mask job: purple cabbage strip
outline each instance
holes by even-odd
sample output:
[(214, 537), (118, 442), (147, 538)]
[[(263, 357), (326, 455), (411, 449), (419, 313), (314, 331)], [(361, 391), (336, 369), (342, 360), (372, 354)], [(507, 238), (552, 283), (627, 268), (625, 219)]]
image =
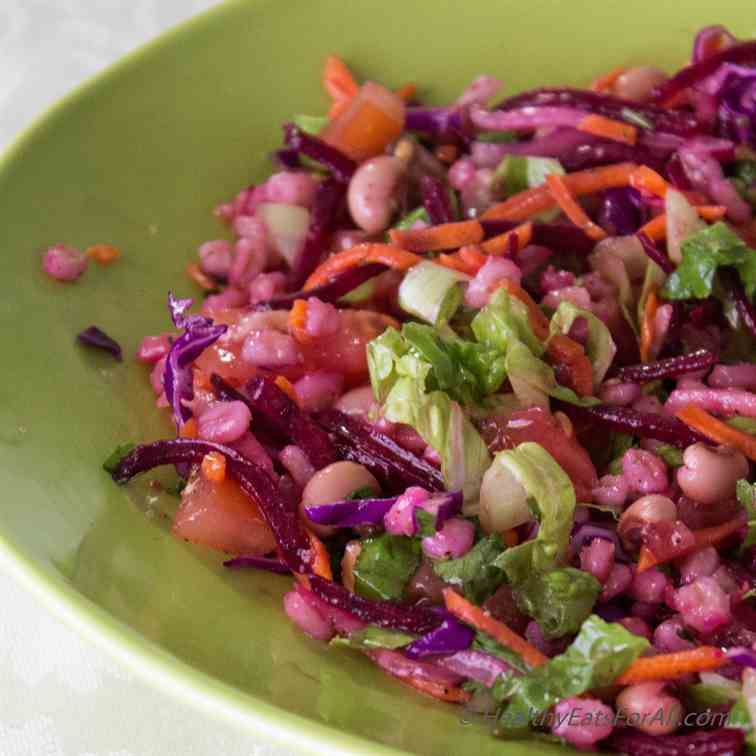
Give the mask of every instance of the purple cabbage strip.
[(477, 681), (488, 687), (492, 687), (498, 678), (503, 674), (519, 675), (520, 673), (500, 658), (484, 652), (475, 650), (464, 650), (449, 656), (443, 657), (433, 660), (436, 665), (469, 679)]
[[(719, 134), (740, 143), (756, 147), (756, 76), (756, 69), (726, 64), (722, 67), (721, 82), (717, 95), (718, 102), (717, 123)], [(719, 72), (715, 78), (720, 78)]]
[(408, 486), (419, 486), (431, 491), (444, 491), (444, 484), (439, 470), (407, 450), (401, 447), (389, 437), (360, 420), (334, 409), (317, 414), (316, 420), (328, 434), (340, 458), (364, 465), (379, 481), (385, 490), (395, 493), (402, 493)]
[(296, 299), (305, 299), (316, 297), (324, 302), (337, 303), (339, 299), (354, 290), (367, 281), (388, 270), (388, 266), (378, 263), (369, 263), (369, 264), (353, 267), (338, 274), (327, 283), (321, 286), (278, 296), (270, 300), (253, 305), (253, 309), (258, 311), (290, 308)]
[[(654, 102), (663, 103), (681, 91), (701, 81), (711, 75), (724, 63), (756, 63), (756, 41), (752, 40), (729, 47), (699, 62), (685, 67), (657, 88), (653, 94)], [(670, 113), (680, 111), (665, 111)]]
[(245, 387), (245, 393), (255, 414), (263, 417), (266, 424), (272, 427), (277, 434), (285, 437), (303, 450), (311, 463), (318, 470), (338, 460), (338, 458), (326, 432), (321, 428), (305, 413), (280, 389), (270, 379), (263, 377), (254, 377)]
[(717, 354), (705, 349), (700, 349), (688, 354), (661, 359), (654, 362), (620, 367), (616, 375), (621, 381), (640, 383), (658, 379), (676, 377), (688, 373), (709, 368), (717, 362)]
[(756, 669), (756, 651), (745, 647), (732, 647), (727, 652), (728, 659), (742, 666)]
[(286, 170), (295, 170), (301, 168), (301, 163), (298, 150), (290, 148), (282, 148), (274, 152), (273, 156), (281, 167)]
[(604, 620), (608, 622), (616, 622), (626, 617), (628, 613), (627, 609), (612, 601), (609, 602), (598, 604), (593, 611)]
[(117, 342), (96, 326), (92, 325), (78, 334), (76, 338), (84, 346), (95, 348), (105, 351), (112, 355), (117, 361), (122, 362), (122, 347)]
[(452, 654), (469, 649), (475, 637), (475, 630), (463, 624), (450, 615), (446, 614), (442, 622), (438, 627), (409, 644), (404, 650), (405, 655), (411, 659), (420, 659), (427, 656), (442, 654)]
[[(543, 223), (535, 221), (533, 225), (532, 243), (547, 247), (553, 251), (558, 252), (589, 254), (593, 251), (596, 243), (579, 228), (573, 224), (563, 223)], [(515, 228), (519, 223), (502, 220), (482, 220), (481, 224), (487, 238), (499, 235)]]
[(740, 756), (743, 752), (745, 733), (742, 729), (732, 728), (721, 728), (696, 732), (684, 735), (647, 735), (633, 728), (617, 728), (607, 740), (602, 743), (609, 750), (629, 756), (691, 756)]
[(540, 88), (521, 93), (510, 98), (497, 105), (496, 109), (507, 110), (533, 106), (560, 106), (581, 108), (617, 120), (627, 120), (625, 114), (627, 110), (633, 111), (654, 124), (654, 130), (685, 137), (701, 132), (701, 124), (692, 112), (680, 110), (671, 110), (654, 105), (645, 105), (613, 96), (580, 89), (568, 88)]
[(720, 279), (725, 287), (729, 290), (733, 298), (738, 314), (746, 328), (755, 339), (756, 337), (756, 311), (745, 291), (737, 271), (733, 270), (727, 270), (720, 273)]
[(468, 137), (468, 127), (462, 109), (453, 107), (437, 107), (433, 108), (421, 107), (411, 107), (406, 109), (405, 122), (405, 129), (409, 131), (418, 131), (436, 137), (456, 137), (466, 141)]
[(454, 219), (449, 199), (448, 188), (442, 181), (429, 175), (423, 175), (420, 181), (420, 185), (424, 207), (428, 214), (432, 225), (436, 225), (445, 223), (452, 222)]
[(218, 452), (225, 456), (228, 471), (239, 483), (243, 491), (257, 503), (273, 533), (285, 563), (294, 572), (309, 572), (309, 561), (312, 557), (309, 537), (301, 525), (296, 507), (293, 502), (282, 495), (272, 477), (262, 468), (226, 446), (196, 439), (178, 438), (154, 442), (136, 447), (118, 463), (111, 475), (116, 483), (123, 484), (135, 476), (158, 466), (170, 464), (198, 464), (207, 453)]
[(310, 222), (303, 246), (293, 265), (288, 277), (288, 287), (295, 290), (300, 288), (319, 263), (323, 255), (328, 236), (334, 225), (343, 203), (346, 189), (344, 184), (333, 178), (329, 178), (319, 183), (314, 198), (310, 216)]
[(643, 220), (642, 204), (639, 190), (631, 187), (617, 187), (606, 190), (601, 197), (601, 204), (596, 218), (600, 226), (605, 229), (612, 235), (622, 236), (635, 233), (642, 224)]
[(608, 426), (614, 430), (646, 438), (651, 438), (683, 449), (696, 442), (707, 441), (706, 437), (690, 428), (677, 418), (658, 414), (640, 412), (631, 408), (606, 405), (569, 409), (579, 414), (584, 413), (594, 420)]
[(661, 251), (647, 234), (641, 232), (636, 235), (642, 246), (643, 250), (648, 257), (660, 267), (665, 274), (671, 274), (675, 269), (675, 265), (664, 252)]
[(574, 553), (579, 553), (581, 548), (596, 538), (611, 541), (615, 547), (615, 557), (618, 561), (625, 562), (632, 561), (625, 551), (615, 530), (609, 527), (597, 525), (593, 523), (588, 522), (578, 526), (571, 538), (571, 545)]
[(348, 183), (357, 168), (357, 163), (339, 150), (333, 147), (317, 137), (304, 132), (293, 123), (286, 123), (284, 129), (285, 143), (290, 149), (294, 149), (328, 168), (336, 179), (344, 184)]
[(398, 497), (346, 500), (305, 508), (308, 519), (317, 524), (339, 527), (354, 527), (367, 524), (382, 524), (383, 518), (396, 501)]
[(310, 588), (315, 595), (332, 606), (342, 610), (369, 624), (421, 635), (431, 631), (441, 624), (442, 617), (426, 607), (407, 606), (389, 601), (371, 601), (350, 592), (340, 584), (313, 575), (309, 577)]
[(241, 555), (223, 562), (223, 566), (229, 569), (235, 569), (252, 568), (279, 574), (290, 574), (291, 570), (286, 564), (277, 558)]
[(693, 50), (691, 60), (692, 63), (698, 63), (703, 60), (708, 50), (709, 45), (712, 38), (718, 39), (725, 36), (730, 44), (737, 44), (737, 40), (724, 26), (718, 25), (713, 25), (702, 28), (696, 35), (693, 46)]
[(176, 300), (169, 291), (169, 308), (174, 325), (185, 331), (172, 344), (166, 360), (163, 376), (163, 384), (167, 402), (171, 407), (174, 420), (178, 428), (191, 418), (192, 412), (187, 405), (194, 397), (191, 365), (207, 347), (213, 344), (227, 329), (227, 325), (213, 325), (212, 321), (199, 315), (184, 315), (192, 303), (191, 299)]

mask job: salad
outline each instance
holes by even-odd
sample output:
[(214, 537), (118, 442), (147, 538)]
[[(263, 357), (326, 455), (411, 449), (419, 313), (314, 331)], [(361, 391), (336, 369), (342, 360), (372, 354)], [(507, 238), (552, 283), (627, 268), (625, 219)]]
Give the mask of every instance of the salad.
[[(360, 653), (404, 684), (450, 704), (488, 715), (497, 737), (536, 736), (636, 755), (739, 754), (756, 747), (756, 506), (752, 463), (756, 461), (756, 222), (756, 41), (739, 41), (723, 27), (708, 27), (695, 36), (691, 62), (671, 77), (652, 67), (615, 68), (585, 89), (541, 88), (498, 99), (501, 81), (481, 75), (448, 107), (427, 107), (412, 83), (395, 90), (370, 81), (360, 84), (338, 56), (327, 59), (322, 82), (332, 102), (327, 116), (298, 115), (285, 125), (275, 173), (215, 209), (234, 237), (205, 242), (187, 273), (206, 293), (197, 313), (189, 300), (168, 296), (172, 330), (144, 338), (136, 358), (149, 366), (158, 406), (172, 414), (175, 437), (117, 449), (104, 465), (119, 485), (160, 465), (175, 465), (181, 500), (172, 525), (175, 536), (226, 552), (228, 569), (260, 569), (282, 574), (284, 612), (307, 636), (335, 647), (331, 653)], [(65, 281), (82, 275), (90, 258), (111, 263), (119, 252), (104, 244), (85, 253), (60, 245), (47, 250), (44, 270)], [(79, 340), (121, 358), (118, 343), (93, 325)]]

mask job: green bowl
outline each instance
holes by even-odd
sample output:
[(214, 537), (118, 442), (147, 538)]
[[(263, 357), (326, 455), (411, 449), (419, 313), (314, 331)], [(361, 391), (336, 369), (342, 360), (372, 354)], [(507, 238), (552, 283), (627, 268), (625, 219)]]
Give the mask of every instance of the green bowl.
[[(248, 725), (256, 738), (283, 743), (296, 752), (518, 754), (524, 745), (491, 739), (485, 723), (466, 720), (463, 710), (418, 695), (377, 671), (364, 657), (309, 641), (285, 619), (280, 601), (291, 581), (254, 572), (226, 573), (217, 554), (172, 539), (168, 526), (175, 499), (155, 495), (142, 482), (121, 490), (102, 472), (101, 463), (116, 444), (168, 436), (172, 428), (155, 409), (146, 369), (131, 359), (141, 336), (166, 328), (166, 291), (197, 296), (183, 271), (201, 241), (222, 235), (211, 208), (269, 170), (268, 153), (281, 142), (280, 124), (294, 113), (320, 113), (327, 106), (318, 84), (324, 55), (337, 50), (360, 75), (395, 85), (415, 80), (424, 96), (443, 103), (481, 71), (500, 75), (509, 93), (540, 84), (581, 83), (618, 64), (648, 62), (675, 68), (687, 58), (696, 28), (720, 22), (745, 35), (750, 3), (669, 2), (572, 0), (391, 2), (330, 0), (232, 1), (169, 33), (104, 73), (56, 106), (14, 145), (0, 166), (0, 271), (9, 288), (0, 300), (0, 340), (5, 368), (0, 397), (0, 552), (21, 580), (91, 639), (113, 651), (154, 682), (206, 710)], [(81, 281), (67, 286), (47, 279), (40, 270), (41, 250), (58, 241), (80, 246), (106, 241), (123, 249), (123, 259), (109, 268), (92, 267)], [(74, 334), (95, 323), (122, 342), (127, 358), (123, 365), (75, 346)], [(533, 740), (528, 746), (531, 753), (559, 753), (559, 746)]]

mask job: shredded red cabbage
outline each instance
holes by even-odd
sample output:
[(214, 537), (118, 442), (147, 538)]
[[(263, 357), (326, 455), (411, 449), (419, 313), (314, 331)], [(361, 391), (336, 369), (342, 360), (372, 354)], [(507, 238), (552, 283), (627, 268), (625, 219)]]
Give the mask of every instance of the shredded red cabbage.
[(381, 524), (385, 515), (396, 501), (398, 497), (391, 497), (387, 498), (345, 500), (305, 508), (307, 516), (314, 523), (339, 527), (354, 527), (367, 524)]
[(214, 443), (195, 439), (177, 438), (154, 442), (136, 447), (115, 465), (111, 474), (115, 482), (123, 485), (135, 476), (158, 466), (173, 464), (198, 464), (207, 453), (218, 452), (225, 456), (228, 471), (239, 483), (243, 491), (257, 503), (276, 540), (283, 560), (293, 572), (308, 572), (311, 559), (310, 541), (300, 522), (295, 501), (283, 495), (272, 477), (265, 470), (228, 447)]
[(295, 170), (301, 167), (301, 163), (298, 150), (290, 148), (277, 149), (273, 154), (274, 158), (283, 169), (290, 170)]
[(288, 279), (289, 288), (296, 290), (300, 288), (319, 263), (323, 255), (327, 238), (334, 225), (343, 204), (346, 189), (344, 184), (332, 178), (319, 182), (311, 210), (311, 219), (302, 249), (293, 264)]
[(654, 362), (621, 367), (617, 372), (617, 376), (621, 381), (641, 383), (658, 379), (674, 377), (705, 369), (714, 365), (717, 360), (717, 354), (705, 349), (700, 349), (691, 353), (659, 360)]
[(79, 342), (85, 346), (99, 349), (107, 352), (113, 356), (118, 362), (122, 361), (122, 348), (117, 342), (96, 326), (92, 325), (81, 332), (76, 337)]
[(242, 555), (223, 562), (223, 566), (230, 569), (252, 568), (279, 574), (290, 574), (291, 570), (286, 564), (277, 558), (253, 556), (246, 556)]
[(410, 644), (404, 650), (405, 655), (411, 659), (419, 659), (427, 656), (443, 654), (452, 654), (469, 649), (475, 637), (475, 631), (457, 620), (452, 616), (444, 613), (442, 623), (436, 628)]
[(388, 601), (371, 601), (348, 591), (342, 585), (313, 575), (308, 578), (312, 592), (330, 605), (342, 610), (369, 624), (417, 634), (426, 634), (441, 624), (442, 618), (431, 609), (417, 606), (411, 607)]
[(742, 666), (756, 669), (756, 651), (743, 647), (732, 647), (727, 652), (727, 657), (732, 661)]
[(492, 687), (501, 674), (508, 674), (519, 675), (520, 673), (504, 661), (493, 655), (471, 649), (461, 651), (449, 656), (439, 658), (434, 661), (437, 665), (466, 678), (480, 682), (487, 687)]
[(419, 486), (431, 491), (441, 491), (445, 488), (439, 470), (407, 450), (401, 447), (389, 437), (356, 418), (334, 409), (319, 413), (316, 417), (317, 421), (328, 434), (340, 458), (361, 464), (368, 468), (387, 491), (400, 493), (410, 486)]
[(331, 172), (335, 179), (343, 183), (348, 183), (356, 169), (356, 163), (342, 152), (316, 137), (306, 133), (293, 123), (286, 123), (284, 127), (285, 143), (290, 149), (294, 149), (328, 168)]
[(421, 177), (420, 186), (423, 200), (423, 204), (429, 216), (432, 225), (436, 225), (444, 223), (452, 222), (454, 219), (450, 203), (448, 190), (447, 186), (438, 179), (426, 174)]
[(199, 315), (184, 315), (192, 303), (191, 299), (176, 300), (169, 291), (169, 308), (174, 325), (185, 331), (172, 344), (166, 360), (163, 376), (163, 385), (167, 401), (171, 408), (174, 420), (179, 427), (193, 416), (188, 404), (193, 398), (192, 364), (208, 346), (212, 345), (227, 329), (227, 325), (214, 325), (212, 321)]
[(640, 232), (637, 237), (641, 243), (643, 250), (648, 257), (659, 266), (664, 273), (669, 274), (675, 270), (675, 265), (664, 252), (660, 250), (647, 234)]
[(637, 190), (631, 187), (618, 187), (606, 190), (602, 195), (597, 218), (599, 225), (604, 228), (612, 235), (622, 236), (632, 234), (643, 224), (643, 209), (640, 194)]
[(434, 137), (445, 137), (467, 141), (469, 137), (470, 130), (466, 122), (463, 109), (453, 107), (415, 107), (407, 108), (405, 118), (405, 128), (410, 131), (415, 131), (424, 133)]
[(745, 734), (742, 729), (726, 728), (696, 732), (686, 735), (648, 735), (634, 729), (629, 728), (616, 730), (604, 744), (613, 751), (631, 756), (691, 756), (740, 756), (743, 751)]

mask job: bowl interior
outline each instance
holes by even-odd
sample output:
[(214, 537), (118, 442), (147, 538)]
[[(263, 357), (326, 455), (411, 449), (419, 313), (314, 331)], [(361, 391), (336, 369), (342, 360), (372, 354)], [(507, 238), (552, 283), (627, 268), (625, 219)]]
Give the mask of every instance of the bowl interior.
[[(163, 665), (180, 683), (197, 686), (211, 698), (233, 692), (234, 705), (272, 717), (291, 733), (310, 733), (318, 742), (362, 750), (385, 746), (424, 754), (521, 752), (522, 745), (490, 739), (486, 723), (467, 721), (463, 711), (417, 695), (376, 671), (364, 657), (316, 644), (295, 631), (280, 609), (289, 580), (250, 572), (225, 573), (219, 555), (174, 540), (167, 530), (176, 499), (139, 484), (119, 490), (99, 466), (116, 444), (168, 436), (171, 428), (164, 414), (156, 412), (146, 370), (131, 359), (141, 335), (166, 329), (166, 291), (197, 296), (182, 271), (201, 241), (225, 235), (209, 210), (269, 170), (268, 153), (280, 143), (280, 124), (294, 113), (322, 113), (326, 105), (319, 83), (322, 59), (337, 50), (360, 75), (395, 85), (414, 80), (428, 99), (443, 103), (481, 71), (501, 76), (509, 93), (537, 84), (582, 83), (614, 65), (647, 62), (672, 67), (686, 59), (693, 31), (707, 23), (725, 23), (744, 35), (745, 2), (714, 7), (699, 0), (680, 5), (642, 0), (634, 3), (546, 0), (457, 3), (408, 0), (398, 3), (288, 0), (227, 3), (125, 60), (55, 108), (15, 146), (0, 166), (0, 269), (9, 288), (0, 300), (0, 332), (5, 378), (0, 389), (0, 541), (49, 597), (83, 595), (74, 611), (93, 633), (140, 637), (138, 657), (147, 665)], [(40, 250), (58, 241), (82, 246), (105, 241), (121, 247), (125, 256), (111, 268), (92, 267), (79, 283), (62, 286), (40, 273)], [(122, 365), (74, 346), (74, 334), (94, 323), (122, 342), (127, 358)], [(554, 744), (530, 742), (531, 753), (558, 753)], [(104, 622), (98, 606), (118, 621)]]

